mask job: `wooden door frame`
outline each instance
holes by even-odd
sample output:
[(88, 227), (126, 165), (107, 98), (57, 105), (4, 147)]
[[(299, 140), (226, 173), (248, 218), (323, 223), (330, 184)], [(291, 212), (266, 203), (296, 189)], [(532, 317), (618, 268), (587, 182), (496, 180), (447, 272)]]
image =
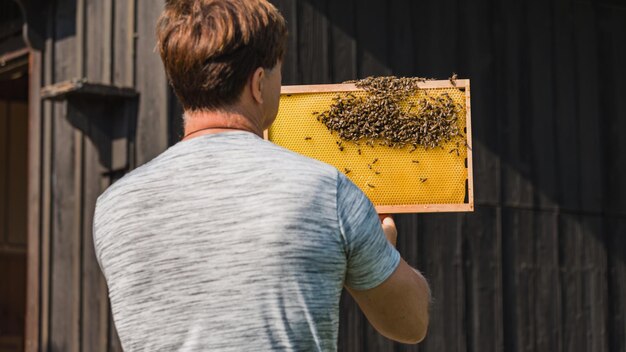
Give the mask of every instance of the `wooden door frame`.
[(41, 101), (40, 97), (41, 77), (41, 53), (30, 49), (29, 56), (29, 69), (28, 118), (29, 122), (28, 133), (28, 173), (27, 188), (28, 192), (27, 233), (27, 286), (25, 332), (25, 351), (39, 351), (40, 304), (41, 300), (40, 271), (40, 249), (41, 219), (43, 204), (41, 196), (41, 170), (42, 165), (41, 150)]
[(24, 336), (24, 349), (29, 352), (38, 350), (39, 300), (39, 248), (40, 198), (39, 193), (40, 177), (39, 168), (40, 162), (39, 123), (40, 119), (39, 98), (39, 78), (38, 54), (24, 43), (23, 47), (0, 55), (0, 61), (6, 65), (17, 64), (15, 69), (19, 70), (24, 66), (20, 62), (27, 58), (29, 87), (28, 96), (28, 125), (27, 136), (28, 140), (27, 183), (27, 228), (26, 263), (26, 296)]
[(42, 122), (42, 103), (40, 91), (43, 77), (42, 53), (44, 49), (48, 23), (49, 3), (41, 0), (13, 0), (21, 9), (24, 24), (22, 36), (24, 40), (24, 47), (20, 53), (21, 57), (28, 56), (28, 132), (27, 193), (27, 257), (26, 262), (27, 268), (26, 306), (24, 350), (31, 352), (39, 351), (41, 338), (40, 329), (42, 317), (42, 289), (48, 285), (41, 273), (46, 260), (41, 258), (41, 242), (44, 231), (42, 217), (49, 208), (49, 203), (44, 200), (42, 191), (44, 167), (42, 156), (43, 127)]

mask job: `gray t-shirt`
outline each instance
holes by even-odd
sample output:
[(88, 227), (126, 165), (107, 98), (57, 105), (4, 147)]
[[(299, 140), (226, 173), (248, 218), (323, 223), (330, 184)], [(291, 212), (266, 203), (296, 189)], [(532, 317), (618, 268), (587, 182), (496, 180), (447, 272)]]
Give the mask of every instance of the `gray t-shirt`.
[(335, 351), (337, 343), (340, 295), (344, 284), (358, 290), (376, 287), (389, 277), (400, 263), (399, 252), (386, 240), (374, 208), (366, 196), (336, 168), (286, 150), (247, 132), (227, 132), (202, 136), (176, 144), (147, 164), (136, 169), (114, 184), (98, 199), (94, 222), (94, 240), (97, 257), (107, 282), (114, 321), (125, 351)]

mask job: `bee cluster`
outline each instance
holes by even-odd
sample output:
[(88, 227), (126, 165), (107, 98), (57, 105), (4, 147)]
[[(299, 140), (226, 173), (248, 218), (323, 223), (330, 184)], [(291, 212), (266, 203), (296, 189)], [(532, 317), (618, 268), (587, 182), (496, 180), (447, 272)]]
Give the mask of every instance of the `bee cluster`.
[(419, 89), (419, 83), (426, 82), (425, 78), (388, 77), (369, 77), (361, 80), (349, 82), (364, 90), (367, 94), (357, 96), (351, 93), (334, 97), (333, 102), (328, 110), (317, 114), (317, 120), (324, 124), (331, 132), (336, 132), (342, 140), (357, 143), (361, 140), (365, 140), (367, 145), (373, 148), (375, 139), (381, 145), (399, 149), (411, 144), (415, 150), (419, 145), (427, 149), (437, 147), (461, 135), (458, 122), (461, 109), (446, 92), (436, 96), (426, 95), (415, 102), (407, 102)]

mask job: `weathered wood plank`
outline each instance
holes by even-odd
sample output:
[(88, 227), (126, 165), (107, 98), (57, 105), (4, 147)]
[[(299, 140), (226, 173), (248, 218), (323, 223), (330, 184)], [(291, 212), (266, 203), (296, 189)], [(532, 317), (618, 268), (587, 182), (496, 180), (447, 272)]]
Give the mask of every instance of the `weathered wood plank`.
[(131, 87), (134, 86), (134, 70), (135, 42), (135, 18), (136, 0), (129, 0), (125, 1), (113, 0), (113, 34), (112, 63), (113, 69), (112, 73), (113, 77), (112, 82), (115, 85)]
[(422, 235), (422, 231), (419, 227), (419, 219), (417, 214), (396, 214), (394, 218), (398, 232), (397, 242), (397, 246), (396, 246), (402, 257), (409, 265), (419, 270), (420, 270), (424, 262), (423, 253), (419, 252), (422, 250), (419, 240)]
[(85, 77), (92, 82), (104, 82), (105, 50), (104, 34), (106, 30), (104, 17), (105, 5), (106, 1), (98, 0), (80, 0), (84, 2), (85, 9), (82, 19), (79, 13), (79, 20), (84, 21), (84, 33), (81, 35), (85, 37), (84, 52), (80, 54), (85, 58)]
[(337, 83), (357, 79), (358, 75), (357, 70), (357, 42), (355, 36), (355, 10), (356, 4), (354, 0), (345, 0), (343, 1), (329, 1), (328, 6), (328, 15), (331, 28), (330, 31), (330, 68), (332, 77), (330, 81)]
[(502, 351), (504, 342), (502, 289), (502, 249), (501, 212), (500, 208), (492, 207), (477, 207), (474, 214), (463, 214), (462, 219), (462, 233), (464, 244), (464, 254), (465, 274), (466, 320), (467, 349), (471, 351)]
[(604, 62), (600, 66), (601, 70), (602, 88), (601, 99), (603, 134), (603, 152), (605, 156), (605, 166), (604, 173), (606, 184), (604, 190), (605, 194), (604, 198), (606, 210), (611, 213), (619, 213), (622, 217), (626, 212), (626, 163), (624, 163), (624, 155), (626, 155), (626, 138), (623, 138), (623, 134), (626, 129), (626, 111), (622, 106), (622, 100), (626, 93), (626, 88), (622, 83), (626, 78), (626, 68), (623, 63), (626, 62), (626, 46), (622, 44), (626, 41), (626, 9), (604, 8), (602, 12), (601, 35), (603, 54), (599, 58)]
[(581, 217), (581, 222), (584, 239), (584, 250), (583, 255), (585, 259), (585, 264), (583, 268), (583, 287), (581, 287), (581, 291), (585, 300), (584, 303), (587, 324), (587, 346), (589, 351), (605, 352), (609, 351), (608, 346), (608, 334), (609, 328), (607, 324), (609, 320), (608, 307), (608, 276), (607, 265), (608, 261), (607, 252), (608, 251), (604, 220), (601, 216), (593, 215), (585, 215)]
[[(562, 351), (562, 331), (560, 322), (562, 318), (561, 291), (562, 291), (559, 279), (559, 246), (558, 215), (557, 211), (535, 211), (533, 215), (533, 232), (525, 235), (529, 237), (534, 245), (533, 251), (535, 278), (535, 305), (530, 313), (533, 317), (533, 325), (536, 332), (534, 345), (535, 351)], [(529, 239), (521, 237), (519, 241), (525, 241)]]
[(503, 205), (532, 207), (534, 190), (531, 179), (532, 171), (532, 165), (531, 150), (528, 144), (531, 137), (529, 121), (529, 108), (527, 103), (528, 95), (527, 58), (527, 39), (525, 31), (527, 19), (527, 12), (525, 4), (521, 2), (517, 2), (505, 7), (502, 14), (503, 21), (504, 41), (501, 51), (505, 64), (501, 72), (502, 87), (507, 94), (502, 97), (504, 108), (500, 113), (502, 114), (500, 127), (501, 143), (502, 175), (502, 191)]
[[(422, 232), (419, 226), (418, 214), (399, 214), (394, 216), (398, 232), (397, 243), (397, 247), (404, 260), (412, 267), (423, 272), (424, 263), (424, 257), (426, 254), (419, 242)], [(419, 351), (419, 345), (409, 345), (396, 343), (394, 347), (396, 352), (404, 352)]]
[(299, 80), (298, 75), (298, 13), (296, 0), (272, 0), (271, 2), (277, 7), (287, 22), (288, 34), (288, 38), (287, 51), (282, 66), (282, 82), (287, 85), (298, 84)]
[(459, 53), (457, 43), (458, 35), (464, 33), (458, 25), (458, 18), (454, 15), (459, 12), (458, 2), (450, 0), (443, 1), (411, 1), (413, 20), (411, 21), (414, 35), (415, 61), (416, 75), (444, 79), (450, 76), (452, 72), (456, 72), (461, 56), (465, 57), (466, 53)]
[[(555, 144), (557, 151), (556, 165), (558, 173), (558, 181), (557, 188), (560, 207), (571, 211), (580, 208), (580, 197), (579, 186), (580, 182), (579, 167), (579, 153), (577, 107), (572, 102), (577, 100), (576, 84), (560, 84), (554, 93), (554, 107), (556, 130), (556, 139)], [(554, 61), (559, 64), (554, 65), (554, 74), (557, 79), (568, 77), (576, 77), (577, 73), (574, 60), (575, 44), (572, 2), (568, 0), (556, 0), (554, 7), (553, 25), (554, 31)]]
[(41, 175), (43, 155), (41, 151), (42, 135), (42, 112), (39, 96), (39, 89), (42, 84), (42, 56), (40, 52), (34, 51), (30, 53), (29, 98), (28, 137), (28, 206), (27, 217), (28, 221), (27, 256), (27, 285), (25, 339), (25, 352), (36, 352), (39, 348), (39, 336), (41, 291), (40, 278), (41, 252), (40, 248), (41, 210)]
[(419, 216), (418, 227), (420, 231), (418, 252), (422, 262), (418, 267), (422, 270), (431, 287), (433, 299), (430, 312), (430, 323), (428, 335), (422, 343), (420, 350), (427, 351), (467, 351), (466, 336), (467, 332), (465, 326), (466, 318), (465, 285), (463, 273), (462, 235), (459, 226), (459, 214), (430, 214)]
[(328, 52), (329, 48), (328, 34), (329, 30), (328, 20), (325, 14), (327, 4), (327, 0), (313, 0), (309, 1), (301, 1), (297, 2), (297, 11), (298, 17), (297, 21), (298, 39), (298, 65), (299, 79), (302, 84), (312, 84), (331, 83)]
[(8, 243), (21, 246), (26, 246), (27, 219), (27, 172), (28, 138), (28, 105), (24, 102), (10, 102), (8, 109), (9, 128), (7, 141), (9, 146), (8, 151), (8, 174), (6, 188), (7, 192), (6, 196), (7, 202), (6, 213), (6, 239)]
[(51, 304), (50, 309), (50, 349), (75, 352), (80, 350), (80, 260), (81, 239), (80, 231), (77, 227), (76, 218), (80, 218), (79, 208), (81, 195), (76, 193), (80, 186), (80, 181), (77, 177), (76, 167), (80, 167), (79, 161), (82, 155), (82, 146), (76, 143), (75, 131), (66, 119), (67, 111), (66, 103), (56, 103), (54, 110), (52, 152), (54, 156), (52, 173), (51, 226), (51, 258), (53, 264), (50, 269), (51, 278), (50, 283)]
[(168, 142), (168, 100), (167, 96), (168, 86), (166, 78), (159, 55), (153, 50), (156, 45), (155, 24), (163, 8), (164, 0), (137, 0), (137, 53), (134, 65), (136, 69), (136, 89), (141, 92), (139, 107), (139, 113), (137, 125), (136, 154), (136, 160), (138, 165), (144, 164), (166, 149)]
[(607, 302), (606, 263), (607, 259), (602, 232), (602, 220), (598, 217), (561, 214), (559, 221), (560, 254), (562, 306), (563, 351), (607, 351), (608, 340), (606, 323), (607, 317), (606, 310)]
[(556, 212), (508, 208), (504, 208), (502, 229), (503, 237), (503, 261), (504, 305), (505, 337), (504, 351), (561, 351), (561, 289), (559, 283), (559, 263), (558, 220)]
[[(80, 202), (78, 212), (82, 214), (79, 225), (80, 238), (80, 259), (81, 263), (80, 280), (80, 328), (81, 343), (80, 350), (85, 351), (106, 351), (108, 342), (108, 331), (109, 325), (107, 289), (94, 253), (92, 229), (93, 215), (96, 200), (101, 191), (103, 173), (107, 170), (101, 164), (98, 149), (105, 150), (110, 148), (111, 142), (108, 138), (103, 123), (109, 123), (113, 109), (111, 104), (105, 101), (87, 100), (82, 102), (73, 101), (69, 107), (68, 118), (76, 127), (80, 126), (81, 130), (78, 137), (77, 142), (82, 148), (81, 162), (75, 165), (81, 174), (80, 181)], [(108, 104), (109, 109), (105, 108), (104, 104)]]
[(608, 266), (608, 291), (609, 317), (608, 321), (609, 351), (626, 351), (626, 244), (626, 218), (609, 217), (606, 223)]
[[(41, 204), (41, 235), (38, 237), (41, 238), (41, 263), (51, 263), (52, 213), (51, 215), (52, 199), (52, 138), (53, 112), (53, 103), (49, 102), (43, 102), (42, 131), (42, 162), (41, 177), (42, 181)], [(40, 333), (41, 335), (40, 346), (47, 348), (50, 342), (51, 290), (51, 268), (49, 264), (41, 265), (40, 281), (41, 279), (41, 303)], [(50, 75), (50, 71), (46, 71), (46, 76)], [(51, 81), (50, 77), (46, 77), (47, 81)], [(47, 63), (52, 60), (46, 60)]]
[(599, 64), (597, 40), (597, 32), (595, 8), (591, 3), (576, 2), (574, 6), (576, 45), (577, 79), (578, 77), (577, 92), (578, 96), (577, 103), (579, 123), (579, 151), (580, 165), (578, 173), (580, 174), (580, 185), (581, 209), (590, 212), (598, 212), (602, 210), (603, 200), (604, 179), (602, 174), (604, 161), (604, 155), (601, 150), (602, 136), (600, 121), (600, 104), (599, 95), (601, 84), (599, 80)]
[(81, 73), (78, 68), (76, 54), (77, 50), (76, 33), (76, 3), (72, 0), (58, 0), (53, 11), (54, 21), (53, 35), (55, 39), (52, 43), (54, 47), (52, 59), (50, 63), (54, 82), (45, 82), (48, 84), (80, 77)]
[(414, 17), (411, 11), (411, 0), (400, 0), (389, 2), (388, 6), (389, 28), (389, 66), (395, 76), (416, 76), (414, 64), (414, 55), (416, 51), (414, 45), (415, 40), (412, 25)]
[[(79, 313), (80, 309), (79, 275), (80, 261), (80, 233), (76, 227), (77, 207), (76, 158), (80, 152), (75, 142), (74, 130), (66, 120), (67, 108), (66, 103), (55, 103), (52, 112), (51, 136), (50, 213), (50, 277), (49, 340), (44, 348), (74, 352), (80, 349)], [(49, 64), (55, 82), (72, 79), (81, 74), (76, 63), (76, 54), (78, 45), (76, 41), (76, 1), (60, 0), (55, 3), (54, 16), (54, 44), (52, 60)]]
[(115, 0), (102, 0), (103, 4), (103, 11), (102, 39), (103, 44), (102, 75), (100, 81), (106, 84), (112, 84), (114, 71), (112, 66), (114, 62), (113, 58), (114, 42), (113, 44), (114, 36), (113, 30), (114, 4)]
[(503, 238), (502, 261), (504, 295), (503, 299), (504, 311), (504, 319), (507, 323), (504, 327), (504, 351), (534, 351), (535, 333), (533, 326), (533, 318), (530, 314), (534, 311), (535, 299), (535, 276), (533, 254), (533, 242), (531, 238), (533, 231), (533, 211), (510, 208), (502, 208), (502, 228)]
[[(42, 126), (41, 133), (41, 161), (42, 165), (40, 177), (41, 181), (41, 197), (40, 201), (41, 207), (41, 233), (36, 234), (41, 241), (40, 247), (41, 251), (41, 272), (39, 276), (41, 301), (39, 323), (39, 349), (49, 348), (50, 342), (51, 290), (51, 270), (50, 265), (45, 263), (51, 263), (52, 211), (52, 159), (53, 155), (52, 144), (54, 106), (52, 102), (37, 100), (41, 105), (42, 109), (41, 122)], [(46, 43), (41, 62), (42, 70), (41, 77), (43, 85), (49, 85), (54, 83), (55, 75), (54, 57), (55, 42), (49, 39)], [(56, 11), (56, 4), (47, 3), (46, 13), (48, 18), (54, 18)], [(52, 36), (55, 30), (55, 21), (49, 20), (47, 24), (46, 33)], [(41, 89), (34, 86), (30, 89)]]
[(554, 140), (556, 133), (556, 128), (554, 116), (554, 100), (553, 93), (555, 89), (554, 84), (560, 86), (559, 82), (545, 78), (554, 76), (552, 51), (553, 41), (553, 33), (551, 11), (552, 3), (540, 0), (528, 1), (527, 26), (528, 45), (529, 93), (529, 116), (524, 117), (530, 121), (529, 127), (532, 138), (526, 144), (531, 151), (532, 169), (532, 180), (534, 191), (534, 202), (538, 208), (547, 209), (555, 209), (558, 203), (557, 186), (556, 151)]
[(388, 49), (387, 42), (389, 38), (387, 28), (389, 19), (387, 11), (387, 2), (383, 0), (360, 0), (354, 10), (356, 18), (355, 17), (357, 49), (357, 60), (358, 66), (357, 73), (359, 78), (363, 78), (371, 75), (378, 76), (384, 76), (392, 74), (389, 66)]

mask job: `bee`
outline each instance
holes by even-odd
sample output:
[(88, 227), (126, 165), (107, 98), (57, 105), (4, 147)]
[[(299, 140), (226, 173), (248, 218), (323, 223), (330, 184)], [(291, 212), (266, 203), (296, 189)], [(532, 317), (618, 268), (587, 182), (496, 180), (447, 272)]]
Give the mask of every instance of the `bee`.
[(380, 175), (380, 172), (379, 171), (375, 171), (375, 172), (376, 175)]
[(361, 155), (362, 153), (361, 149), (358, 149), (358, 154)]
[(370, 188), (375, 188), (375, 186), (369, 183), (367, 183), (367, 186)]
[(313, 115), (317, 115), (320, 113), (317, 111), (313, 111), (312, 113)]
[(417, 160), (412, 160), (412, 162), (417, 164), (418, 163), (420, 162)]
[(456, 73), (453, 73), (453, 74), (449, 79), (452, 85), (456, 87), (456, 80), (458, 76)]
[(372, 163), (373, 164), (375, 164), (378, 160), (378, 158), (375, 158)]
[(451, 153), (456, 151), (457, 156), (460, 156), (459, 149), (457, 148), (455, 148), (449, 151), (449, 154), (451, 154)]
[(344, 168), (344, 171), (346, 175), (351, 172), (351, 170), (347, 168)]
[(303, 139), (307, 140), (311, 140), (313, 138), (308, 136)]
[(420, 182), (423, 183), (427, 181), (427, 178), (420, 178)]

